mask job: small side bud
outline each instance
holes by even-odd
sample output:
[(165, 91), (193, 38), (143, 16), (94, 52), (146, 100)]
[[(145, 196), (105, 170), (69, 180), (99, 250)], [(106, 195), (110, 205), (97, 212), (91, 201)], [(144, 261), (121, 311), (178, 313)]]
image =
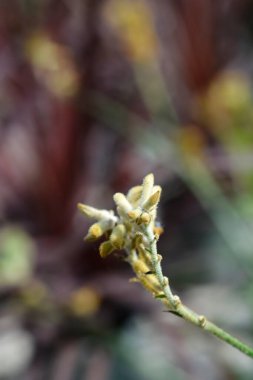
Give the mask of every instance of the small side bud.
[(204, 327), (206, 323), (206, 319), (205, 316), (201, 315), (198, 317), (199, 325), (202, 327)]
[(174, 306), (177, 308), (180, 304), (181, 306), (181, 298), (180, 300), (179, 296), (175, 295), (173, 298), (174, 302)]
[(113, 252), (114, 248), (111, 243), (110, 241), (106, 241), (102, 243), (101, 243), (99, 247), (99, 252), (101, 257), (104, 258), (105, 258)]
[(164, 275), (163, 280), (163, 285), (164, 287), (168, 286), (169, 282), (169, 281), (168, 277), (165, 277)]
[(164, 231), (164, 230), (161, 226), (157, 225), (155, 225), (153, 229), (154, 234), (158, 235), (160, 238), (160, 236)]

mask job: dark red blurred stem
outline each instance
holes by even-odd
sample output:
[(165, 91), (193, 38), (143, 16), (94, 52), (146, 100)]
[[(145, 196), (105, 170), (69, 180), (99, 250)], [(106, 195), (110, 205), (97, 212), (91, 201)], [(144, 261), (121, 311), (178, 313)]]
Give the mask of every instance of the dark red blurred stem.
[(72, 220), (73, 208), (73, 203), (72, 198), (75, 187), (80, 147), (80, 129), (78, 124), (76, 111), (73, 105), (69, 102), (60, 101), (55, 99), (52, 108), (52, 116), (50, 125), (50, 129), (44, 136), (44, 140), (40, 144), (40, 153), (41, 165), (36, 192), (38, 210), (41, 218), (40, 222), (48, 232), (55, 233), (65, 232)]

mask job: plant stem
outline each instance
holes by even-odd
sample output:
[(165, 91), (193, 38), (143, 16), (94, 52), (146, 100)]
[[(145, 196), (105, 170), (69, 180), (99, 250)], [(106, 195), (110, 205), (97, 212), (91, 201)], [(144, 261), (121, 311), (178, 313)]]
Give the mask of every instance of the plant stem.
[(154, 271), (155, 272), (162, 289), (168, 300), (169, 304), (173, 307), (175, 300), (174, 296), (171, 290), (169, 285), (168, 280), (163, 274), (161, 264), (161, 260), (158, 255), (157, 251), (157, 247), (156, 243), (157, 241), (154, 235), (152, 228), (151, 229), (149, 225), (145, 230), (144, 232), (146, 236), (148, 239), (150, 246), (150, 251), (152, 263)]
[(181, 303), (177, 308), (176, 312), (184, 319), (199, 327), (215, 336), (220, 339), (239, 350), (248, 356), (253, 358), (253, 349), (233, 336), (228, 333), (213, 323), (208, 320), (203, 316), (199, 315)]
[(157, 241), (151, 227), (147, 226), (143, 231), (147, 239), (153, 267), (153, 270), (158, 280), (166, 298), (168, 302), (168, 307), (170, 311), (174, 312), (179, 316), (197, 326), (217, 337), (225, 342), (239, 350), (243, 353), (252, 358), (253, 358), (253, 349), (208, 320), (205, 316), (197, 314), (197, 313), (187, 307), (181, 302), (180, 298), (172, 293), (167, 277), (164, 277), (162, 272), (161, 261), (157, 252)]

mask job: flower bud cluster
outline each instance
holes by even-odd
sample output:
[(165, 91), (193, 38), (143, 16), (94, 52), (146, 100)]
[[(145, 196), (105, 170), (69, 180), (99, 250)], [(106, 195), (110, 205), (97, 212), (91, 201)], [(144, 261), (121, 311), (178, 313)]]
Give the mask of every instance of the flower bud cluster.
[[(157, 206), (159, 202), (161, 194), (161, 188), (154, 185), (154, 178), (153, 174), (149, 174), (144, 179), (142, 185), (136, 186), (131, 188), (126, 195), (120, 193), (116, 193), (113, 198), (116, 205), (117, 215), (111, 210), (102, 210), (82, 204), (78, 204), (78, 209), (88, 217), (95, 219), (95, 223), (91, 225), (85, 238), (87, 240), (94, 240), (98, 239), (104, 235), (108, 239), (100, 244), (99, 249), (101, 257), (106, 257), (116, 250), (124, 249), (127, 254), (126, 258), (136, 275), (131, 281), (141, 283), (155, 298), (160, 299), (170, 312), (185, 319), (195, 325), (209, 332), (238, 349), (247, 355), (253, 358), (253, 349), (240, 341), (217, 326), (207, 320), (205, 316), (196, 313), (184, 305), (179, 297), (173, 294), (170, 286), (168, 277), (164, 276), (161, 265), (162, 256), (157, 252), (157, 241), (160, 235), (163, 231), (160, 225), (156, 221)], [(79, 314), (79, 303), (83, 301), (79, 294), (72, 305)], [(85, 307), (82, 303), (81, 308)]]
[(88, 217), (95, 219), (95, 223), (91, 225), (84, 240), (95, 240), (104, 235), (108, 238), (100, 244), (99, 249), (101, 257), (105, 258), (114, 251), (124, 249), (127, 253), (127, 259), (132, 266), (138, 280), (146, 288), (156, 296), (160, 294), (163, 290), (154, 273), (153, 265), (149, 251), (149, 243), (144, 232), (147, 227), (154, 234), (154, 238), (158, 239), (162, 229), (156, 222), (157, 206), (159, 202), (161, 194), (161, 187), (154, 184), (154, 178), (153, 174), (148, 174), (144, 179), (142, 185), (135, 186), (130, 189), (126, 195), (122, 193), (116, 193), (113, 197), (117, 211), (117, 216), (113, 211), (101, 210), (82, 204), (78, 204), (79, 209)]
[(96, 220), (96, 223), (91, 225), (85, 238), (85, 240), (95, 240), (107, 233), (109, 239), (100, 245), (100, 253), (103, 258), (115, 250), (126, 248), (130, 250), (134, 244), (135, 247), (141, 243), (136, 243), (136, 236), (141, 236), (141, 226), (153, 225), (151, 227), (157, 229), (155, 226), (156, 212), (157, 206), (160, 199), (161, 191), (161, 186), (154, 186), (154, 178), (153, 174), (149, 174), (144, 179), (142, 185), (131, 188), (127, 194), (120, 193), (116, 193), (113, 198), (117, 208), (118, 217), (116, 216), (112, 210), (102, 210), (80, 203), (78, 205), (79, 210), (88, 217)]

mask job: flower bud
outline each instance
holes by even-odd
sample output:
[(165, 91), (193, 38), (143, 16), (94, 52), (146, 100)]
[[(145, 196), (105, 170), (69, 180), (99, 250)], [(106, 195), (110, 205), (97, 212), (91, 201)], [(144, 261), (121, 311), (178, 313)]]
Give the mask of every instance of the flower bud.
[(150, 255), (146, 250), (143, 244), (140, 244), (137, 248), (138, 255), (140, 259), (140, 260), (144, 261), (149, 268), (152, 268), (153, 266), (153, 265)]
[(161, 193), (161, 189), (158, 190), (152, 194), (142, 206), (143, 209), (147, 211), (147, 212), (152, 210), (154, 207), (155, 209), (160, 199)]
[(133, 243), (132, 241), (133, 247), (134, 249), (138, 249), (138, 248), (143, 242), (143, 234), (141, 232), (137, 232), (133, 239)]
[(110, 241), (106, 241), (102, 243), (101, 243), (99, 247), (99, 252), (101, 257), (104, 258), (105, 258), (113, 252), (114, 248), (111, 243)]
[(134, 261), (133, 265), (134, 271), (138, 274), (142, 273), (143, 274), (144, 274), (149, 271), (150, 271), (150, 269), (145, 262), (139, 259), (138, 259)]
[(122, 249), (124, 245), (125, 241), (126, 227), (122, 224), (118, 224), (120, 225), (115, 226), (110, 236), (110, 241), (114, 248), (115, 247), (117, 249)]
[(146, 263), (139, 259), (138, 259), (134, 261), (133, 266), (134, 271), (137, 275), (138, 278), (148, 291), (156, 293), (161, 291), (161, 287), (158, 280), (155, 275), (151, 274), (146, 274), (151, 271), (150, 270)]
[(101, 223), (96, 223), (92, 225), (91, 225), (86, 236), (85, 236), (84, 240), (95, 240), (99, 238), (103, 235), (104, 231), (101, 225)]
[(136, 223), (140, 225), (140, 224), (144, 224), (146, 225), (150, 223), (152, 218), (153, 217), (149, 214), (151, 213), (144, 212), (143, 211), (137, 219), (136, 218)]
[(154, 184), (154, 175), (151, 173), (144, 177), (142, 188), (143, 187), (142, 189), (141, 202), (140, 202), (142, 206), (145, 203), (152, 193), (153, 188)]
[(94, 240), (99, 238), (107, 231), (112, 229), (114, 225), (114, 223), (110, 220), (102, 220), (90, 226), (88, 233), (85, 238), (84, 240)]
[(99, 221), (102, 220), (109, 220), (116, 221), (117, 219), (115, 216), (113, 211), (103, 210), (97, 209), (93, 207), (80, 203), (78, 203), (78, 209), (87, 216), (91, 218), (93, 218)]
[(163, 227), (159, 225), (155, 225), (153, 229), (154, 234), (159, 236), (160, 238), (160, 236), (164, 231)]
[(127, 214), (131, 209), (132, 211), (132, 207), (131, 205), (127, 199), (124, 194), (120, 193), (115, 193), (117, 194), (114, 194), (113, 198), (120, 211), (121, 211), (125, 214)]
[(127, 198), (129, 202), (130, 202), (134, 209), (135, 208), (139, 205), (139, 203), (141, 198), (142, 192), (143, 187), (140, 184), (139, 186), (135, 186), (130, 189), (127, 194)]
[(127, 214), (129, 218), (133, 221), (137, 220), (137, 218), (139, 218), (142, 212), (141, 209), (137, 208), (137, 209), (129, 211)]

